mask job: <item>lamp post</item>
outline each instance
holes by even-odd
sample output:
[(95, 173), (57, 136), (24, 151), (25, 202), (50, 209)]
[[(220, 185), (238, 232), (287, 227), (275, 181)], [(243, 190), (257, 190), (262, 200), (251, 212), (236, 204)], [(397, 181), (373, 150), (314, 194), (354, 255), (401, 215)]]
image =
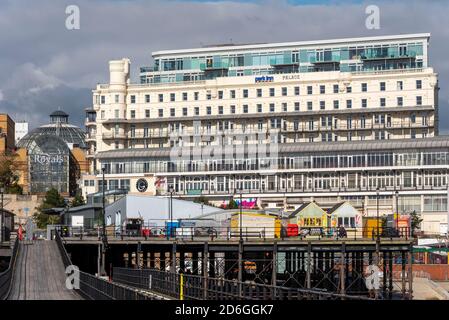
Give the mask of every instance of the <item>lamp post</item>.
[(106, 225), (106, 221), (105, 200), (105, 171), (106, 169), (104, 165), (101, 170), (102, 170), (102, 216), (103, 214), (102, 221), (102, 255), (101, 266), (100, 275), (104, 275), (106, 274), (105, 269), (105, 260), (107, 244)]
[(376, 223), (377, 229), (377, 239), (379, 240), (380, 235), (379, 232), (379, 187), (377, 187), (376, 192), (376, 198), (377, 214), (377, 219)]
[(399, 193), (397, 189), (395, 192), (396, 202), (396, 229), (398, 236), (399, 234), (399, 212), (398, 201), (398, 197)]
[(243, 241), (242, 226), (242, 189), (240, 189), (240, 202), (239, 206), (240, 212), (239, 217), (240, 237), (240, 241)]
[(172, 197), (174, 190), (172, 185), (170, 185), (168, 190), (170, 194), (169, 203), (169, 216), (170, 226), (169, 231), (170, 229), (169, 236), (169, 237), (172, 236), (173, 230), (173, 206)]
[(4, 212), (4, 188), (2, 187), (0, 188), (1, 198), (1, 237), (0, 242), (3, 242), (5, 239), (4, 233), (5, 233), (4, 227), (5, 225), (4, 221), (5, 217)]

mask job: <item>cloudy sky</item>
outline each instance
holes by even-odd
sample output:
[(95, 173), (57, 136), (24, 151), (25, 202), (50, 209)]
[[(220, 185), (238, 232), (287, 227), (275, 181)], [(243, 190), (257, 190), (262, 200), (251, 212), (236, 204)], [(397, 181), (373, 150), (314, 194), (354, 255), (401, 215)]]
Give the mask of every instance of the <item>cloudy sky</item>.
[[(72, 122), (82, 126), (84, 115), (83, 108), (91, 106), (91, 91), (97, 83), (108, 82), (108, 60), (129, 57), (132, 62), (132, 80), (138, 82), (138, 66), (151, 65), (151, 52), (158, 50), (188, 48), (211, 44), (226, 43), (277, 42), (424, 32), (432, 33), (430, 53), (431, 64), (440, 75), (440, 130), (449, 134), (449, 17), (449, 4), (447, 0), (362, 1), (356, 0), (337, 1), (329, 0), (248, 0), (244, 1), (164, 0), (0, 0), (0, 112), (8, 112), (16, 120), (28, 120), (32, 128), (47, 121), (48, 114), (59, 107), (70, 114)], [(380, 6), (381, 30), (369, 30), (365, 28), (365, 8), (372, 4)], [(67, 17), (65, 10), (68, 5), (77, 5), (80, 10), (80, 30), (66, 30), (65, 23)]]

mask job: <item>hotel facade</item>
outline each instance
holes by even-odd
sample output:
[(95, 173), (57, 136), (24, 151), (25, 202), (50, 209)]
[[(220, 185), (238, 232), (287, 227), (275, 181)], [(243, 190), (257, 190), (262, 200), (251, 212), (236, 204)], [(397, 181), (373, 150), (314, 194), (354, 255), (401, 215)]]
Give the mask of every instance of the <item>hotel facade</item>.
[(376, 215), (378, 203), (380, 213), (417, 211), (423, 215), (422, 229), (427, 232), (447, 233), (448, 199), (449, 138), (438, 136), (438, 75), (430, 65), (428, 57), (429, 33), (392, 36), (284, 43), (247, 45), (226, 45), (186, 50), (153, 52), (154, 66), (140, 68), (140, 83), (130, 83), (130, 61), (126, 59), (109, 61), (110, 83), (97, 85), (93, 93), (93, 106), (85, 110), (91, 174), (82, 177), (84, 195), (101, 191), (101, 168), (105, 169), (107, 189), (127, 188), (130, 193), (168, 195), (170, 191), (177, 197), (194, 199), (203, 196), (218, 205), (229, 201), (230, 196), (242, 193), (243, 198), (254, 200), (259, 207), (293, 209), (312, 199), (325, 208), (343, 200), (349, 201), (365, 215)]

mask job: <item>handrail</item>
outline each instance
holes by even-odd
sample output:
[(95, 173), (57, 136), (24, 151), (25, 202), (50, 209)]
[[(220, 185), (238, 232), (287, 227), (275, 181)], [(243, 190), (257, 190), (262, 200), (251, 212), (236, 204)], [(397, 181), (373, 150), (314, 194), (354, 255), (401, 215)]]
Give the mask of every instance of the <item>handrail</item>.
[[(77, 290), (80, 295), (90, 300), (150, 300), (161, 299), (158, 296), (143, 292), (142, 291), (119, 284), (108, 281), (85, 272), (79, 271), (80, 281), (80, 286)], [(55, 241), (56, 241), (62, 257), (65, 267), (73, 264), (63, 244), (60, 234), (60, 230), (56, 230)]]
[(1, 273), (0, 274), (0, 300), (4, 300), (9, 296), (11, 288), (15, 266), (15, 265), (19, 251), (19, 240), (17, 237), (14, 244), (13, 250), (8, 268), (7, 270)]

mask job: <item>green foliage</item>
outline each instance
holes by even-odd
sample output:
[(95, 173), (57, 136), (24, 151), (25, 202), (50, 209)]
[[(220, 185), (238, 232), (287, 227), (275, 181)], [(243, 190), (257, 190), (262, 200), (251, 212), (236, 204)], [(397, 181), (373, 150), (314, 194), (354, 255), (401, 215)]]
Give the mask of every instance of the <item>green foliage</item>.
[(414, 211), (410, 214), (411, 222), (411, 227), (412, 235), (414, 235), (415, 234), (415, 230), (420, 228), (420, 225), (423, 220), (419, 214)]
[(78, 193), (76, 195), (71, 202), (71, 207), (76, 207), (81, 206), (85, 204), (85, 201), (82, 195)]
[(238, 209), (239, 207), (235, 200), (231, 198), (231, 199), (228, 204), (227, 209)]
[(40, 228), (45, 228), (49, 224), (57, 224), (60, 220), (60, 216), (50, 215), (46, 213), (45, 214), (45, 210), (53, 208), (65, 208), (65, 203), (64, 199), (59, 193), (56, 189), (53, 188), (47, 191), (44, 199), (41, 205), (37, 208), (38, 212), (34, 214), (34, 219), (39, 229)]
[(17, 156), (14, 154), (6, 154), (0, 156), (0, 187), (5, 187), (5, 193), (10, 194), (23, 194), (23, 188), (18, 184), (19, 178), (18, 174), (16, 174), (16, 170), (18, 166), (17, 160)]

